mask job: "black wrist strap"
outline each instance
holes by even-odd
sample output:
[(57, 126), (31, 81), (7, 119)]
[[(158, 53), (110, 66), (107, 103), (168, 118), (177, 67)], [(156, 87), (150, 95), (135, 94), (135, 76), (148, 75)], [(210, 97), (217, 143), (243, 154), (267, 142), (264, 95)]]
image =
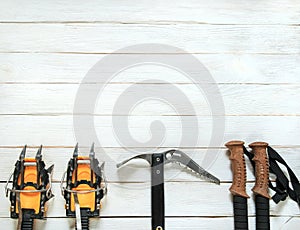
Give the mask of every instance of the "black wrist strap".
[[(268, 147), (268, 151), (269, 165), (270, 173), (273, 173), (276, 177), (275, 186), (270, 182), (269, 181), (269, 186), (274, 192), (275, 190), (275, 194), (272, 198), (275, 203), (279, 203), (280, 201), (284, 201), (288, 196), (300, 205), (300, 184), (298, 179), (295, 174), (285, 161), (279, 154), (279, 153), (269, 146)], [(244, 152), (250, 160), (253, 167), (255, 170), (255, 165), (253, 159), (254, 155), (251, 151), (250, 153), (244, 146)], [(279, 164), (285, 166), (288, 172), (292, 188), (289, 185), (289, 180), (280, 167)]]
[[(276, 187), (274, 187), (271, 182), (270, 184), (270, 188), (274, 190), (276, 193), (273, 197), (274, 202), (278, 203), (282, 200), (285, 200), (287, 196), (291, 196), (289, 197), (300, 205), (300, 186), (298, 178), (296, 176), (292, 170), (284, 160), (275, 150), (270, 147), (268, 147), (269, 160), (270, 164), (270, 172), (276, 175)], [(289, 175), (292, 188), (290, 188), (288, 179), (282, 171), (278, 163), (284, 165), (287, 169)]]

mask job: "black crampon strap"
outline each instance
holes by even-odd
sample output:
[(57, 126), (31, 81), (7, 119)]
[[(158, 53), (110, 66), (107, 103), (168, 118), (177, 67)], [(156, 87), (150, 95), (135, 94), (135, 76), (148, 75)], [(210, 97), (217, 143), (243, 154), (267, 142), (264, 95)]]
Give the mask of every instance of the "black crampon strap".
[(34, 214), (34, 210), (22, 210), (22, 217), (21, 226), (21, 230), (32, 230), (33, 228), (34, 219), (32, 217)]
[[(274, 186), (269, 180), (269, 186), (275, 193), (272, 198), (275, 203), (279, 203), (280, 201), (284, 201), (288, 196), (300, 205), (300, 184), (298, 179), (292, 170), (281, 156), (274, 149), (269, 146), (267, 147), (268, 153), (269, 165), (270, 173), (273, 173), (276, 177), (276, 186)], [(250, 153), (244, 146), (244, 152), (250, 160), (253, 167), (255, 170), (255, 165), (253, 159), (254, 155), (251, 151)], [(288, 173), (289, 175), (292, 188), (289, 185), (289, 181), (288, 179), (282, 170), (279, 165), (279, 163), (287, 168)]]

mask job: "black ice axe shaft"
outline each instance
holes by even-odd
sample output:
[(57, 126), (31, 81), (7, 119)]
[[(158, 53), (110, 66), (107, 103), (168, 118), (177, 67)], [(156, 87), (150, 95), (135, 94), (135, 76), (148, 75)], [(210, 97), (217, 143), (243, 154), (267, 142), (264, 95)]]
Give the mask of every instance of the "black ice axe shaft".
[(165, 229), (165, 223), (164, 216), (165, 218), (164, 199), (164, 155), (162, 154), (154, 154), (152, 155), (151, 176), (151, 187), (152, 213), (152, 228), (158, 230)]
[(165, 219), (164, 196), (164, 164), (172, 162), (178, 163), (184, 166), (189, 168), (193, 171), (199, 175), (216, 184), (220, 184), (220, 180), (206, 171), (194, 161), (187, 155), (181, 151), (177, 150), (170, 150), (162, 153), (146, 154), (139, 155), (126, 160), (116, 165), (118, 168), (130, 161), (134, 159), (143, 159), (150, 163), (151, 169), (151, 190), (152, 212), (152, 230), (165, 230)]

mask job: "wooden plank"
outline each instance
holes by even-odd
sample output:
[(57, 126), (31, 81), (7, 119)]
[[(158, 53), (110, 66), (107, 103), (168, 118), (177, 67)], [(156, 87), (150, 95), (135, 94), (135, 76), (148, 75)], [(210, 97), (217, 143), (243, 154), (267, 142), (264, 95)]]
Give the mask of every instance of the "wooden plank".
[[(119, 115), (128, 115), (127, 107), (131, 107), (131, 115), (190, 115), (209, 116), (211, 113), (211, 107), (202, 89), (213, 89), (216, 85), (204, 84), (195, 85), (191, 84), (142, 84), (138, 85), (132, 84), (117, 84), (101, 85), (90, 84), (85, 86), (84, 90), (81, 95), (90, 95), (90, 92), (98, 92), (105, 86), (98, 99), (95, 103), (95, 107), (94, 112), (84, 108), (80, 110), (85, 112), (100, 115), (110, 114)], [(226, 85), (218, 85), (218, 87), (226, 109), (225, 115), (300, 115), (300, 103), (298, 99), (300, 96), (299, 85)], [(0, 114), (73, 114), (75, 97), (77, 97), (79, 85), (61, 84), (5, 84), (0, 86), (1, 95), (5, 96), (0, 99), (1, 103)], [(127, 98), (126, 103), (133, 98), (139, 98), (140, 103), (134, 104), (118, 103), (118, 100)], [(172, 99), (167, 103), (161, 100), (168, 100), (170, 94), (183, 100)], [(220, 97), (214, 94), (210, 96), (210, 100), (216, 100)], [(190, 107), (181, 95), (185, 95), (191, 104)], [(118, 112), (114, 112), (114, 108), (118, 104)], [(77, 110), (74, 114), (78, 114)]]
[(226, 1), (218, 0), (213, 2), (189, 0), (182, 3), (171, 1), (132, 1), (129, 8), (127, 2), (110, 1), (90, 1), (86, 2), (74, 1), (71, 3), (68, 1), (57, 1), (43, 2), (35, 0), (26, 1), (26, 4), (20, 1), (7, 1), (1, 1), (0, 9), (1, 21), (4, 22), (46, 22), (63, 22), (67, 21), (90, 22), (107, 22), (112, 21), (120, 23), (174, 23), (178, 22), (191, 23), (206, 23), (229, 24), (299, 24), (299, 15), (297, 10), (300, 6), (298, 1), (285, 1), (281, 0), (260, 2), (256, 0), (248, 3), (233, 1), (234, 0)]
[[(165, 202), (166, 216), (183, 217), (187, 216), (200, 217), (214, 216), (216, 217), (233, 216), (232, 200), (229, 190), (230, 184), (225, 184), (217, 185), (209, 183), (185, 182), (165, 182)], [(126, 217), (130, 216), (139, 217), (151, 216), (151, 200), (150, 183), (124, 183), (120, 184), (114, 183), (110, 183), (108, 189), (108, 194), (103, 201), (102, 206), (101, 215), (111, 217), (115, 216), (120, 217)], [(64, 203), (64, 199), (60, 194), (59, 184), (55, 183), (53, 187), (55, 198), (48, 203), (47, 217), (61, 217), (65, 216)], [(270, 214), (275, 215), (296, 216), (300, 213), (297, 203), (288, 198), (286, 201), (276, 205), (272, 200), (270, 203)], [(0, 209), (0, 217), (9, 217), (9, 199), (4, 199)], [(249, 215), (255, 215), (255, 208), (254, 199), (250, 198), (248, 202), (248, 207)], [(247, 190), (250, 191), (254, 184), (252, 183), (247, 185)], [(2, 190), (4, 184), (0, 184)]]
[[(224, 142), (233, 139), (244, 139), (247, 143), (257, 140), (264, 140), (274, 144), (296, 173), (300, 175), (299, 152), (299, 87), (299, 40), (300, 36), (299, 13), (300, 2), (281, 0), (243, 3), (217, 0), (213, 2), (188, 0), (184, 3), (175, 3), (168, 0), (161, 2), (133, 2), (132, 7), (116, 1), (102, 2), (90, 1), (85, 3), (29, 0), (26, 4), (18, 1), (0, 1), (0, 8), (0, 105), (1, 162), (0, 189), (4, 190), (4, 183), (20, 152), (20, 146), (26, 143), (35, 146), (42, 143), (49, 146), (44, 149), (44, 158), (47, 164), (55, 163), (54, 186), (55, 199), (49, 202), (48, 221), (37, 221), (37, 229), (74, 228), (74, 219), (65, 218), (63, 198), (60, 194), (58, 182), (72, 153), (72, 147), (76, 141), (73, 125), (72, 109), (77, 88), (87, 71), (105, 54), (126, 46), (149, 42), (171, 44), (194, 54), (209, 70), (219, 85), (226, 107)], [(115, 164), (128, 157), (143, 152), (163, 151), (172, 147), (180, 147), (201, 165), (220, 178), (223, 183), (219, 186), (207, 183), (176, 165), (166, 165), (166, 212), (168, 229), (233, 229), (232, 204), (229, 189), (232, 178), (228, 156), (222, 143), (213, 144), (214, 148), (207, 148), (212, 134), (212, 122), (206, 101), (191, 82), (175, 71), (154, 65), (133, 68), (121, 73), (106, 90), (95, 111), (97, 115), (94, 120), (98, 137), (105, 148), (105, 154), (97, 147), (97, 158), (106, 161), (106, 172), (109, 183), (109, 193), (103, 203), (102, 218), (91, 220), (91, 229), (146, 229), (150, 229), (150, 173), (140, 161), (116, 171)], [(156, 95), (168, 85), (158, 85), (156, 79), (169, 81), (188, 95), (199, 114), (196, 118), (199, 122), (200, 137), (196, 146), (191, 140), (195, 133), (194, 116), (180, 116), (168, 107), (154, 101), (136, 107), (129, 119), (129, 135), (140, 143), (124, 142), (115, 134), (128, 135), (124, 126), (113, 131), (111, 112), (118, 96), (128, 85), (150, 78), (154, 79), (148, 86)], [(299, 225), (299, 207), (289, 199), (278, 205), (271, 203), (271, 229), (297, 229)], [(2, 195), (0, 210), (0, 222), (6, 228), (16, 229), (16, 221), (9, 219), (9, 200)], [(152, 136), (159, 137), (160, 131), (156, 128), (149, 130), (155, 120), (161, 121), (166, 126), (166, 135), (161, 142), (148, 142)], [(81, 145), (89, 145), (95, 138), (89, 138), (90, 128), (82, 124), (81, 130), (87, 137)], [(248, 161), (247, 191), (250, 195), (254, 178)], [(254, 229), (255, 223), (253, 198), (249, 202), (250, 227)], [(180, 115), (191, 115), (191, 111), (183, 105)], [(186, 131), (182, 132), (180, 118), (186, 123)], [(190, 140), (180, 144), (182, 134)], [(29, 148), (28, 154), (33, 155), (37, 148)], [(208, 156), (213, 157), (209, 164), (205, 160)], [(132, 58), (127, 53), (121, 58)], [(81, 148), (81, 152), (87, 153), (88, 149)], [(115, 116), (120, 122), (123, 116)], [(183, 51), (176, 50), (176, 56)], [(162, 48), (161, 53), (169, 53)], [(105, 71), (111, 71), (110, 66)], [(177, 100), (175, 106), (180, 106)]]
[[(208, 218), (210, 217), (196, 218), (198, 217), (192, 218), (170, 218), (166, 217), (166, 229), (182, 229), (193, 230), (198, 229), (213, 230), (218, 229), (231, 230), (234, 228), (233, 223), (233, 217)], [(121, 226), (123, 229), (130, 229), (149, 230), (151, 227), (151, 218), (132, 218), (90, 218), (90, 230), (102, 229), (119, 230)], [(49, 218), (46, 220), (37, 220), (35, 223), (36, 229), (40, 229), (51, 230), (55, 229), (59, 226), (60, 229), (74, 229), (74, 219), (70, 218)], [(300, 222), (300, 218), (296, 217), (271, 217), (270, 220), (271, 225), (271, 229), (280, 229), (284, 230), (297, 229)], [(8, 218), (1, 218), (0, 220), (1, 224), (7, 227), (7, 229), (16, 229), (17, 225), (17, 220), (13, 220)], [(249, 224), (251, 229), (255, 228), (255, 217), (249, 217)]]
[[(97, 138), (100, 140), (103, 147), (124, 147), (128, 148), (133, 147), (201, 147), (210, 146), (218, 147), (223, 144), (216, 141), (210, 145), (213, 124), (211, 117), (201, 117), (185, 116), (181, 117), (171, 116), (131, 116), (129, 120), (128, 131), (122, 127), (112, 128), (112, 116), (93, 116), (97, 137), (90, 137), (92, 127), (88, 127), (85, 122), (75, 127), (84, 135), (84, 139), (76, 140), (74, 135), (73, 126), (73, 116), (11, 116), (1, 116), (0, 125), (1, 146), (18, 146), (26, 144), (36, 146), (42, 144), (49, 146), (72, 146), (78, 141), (84, 146), (89, 146)], [(286, 146), (297, 146), (299, 139), (299, 116), (227, 116), (225, 122), (225, 128), (224, 141), (235, 139), (242, 139), (249, 143), (256, 140), (265, 140), (273, 145)], [(159, 121), (164, 125), (167, 131), (166, 134), (162, 133), (161, 127), (149, 129), (153, 121)], [(126, 122), (127, 117), (115, 116), (114, 119), (119, 122)], [(197, 145), (194, 141), (197, 131), (199, 131), (199, 137)], [(217, 121), (222, 122), (223, 117), (216, 117)], [(80, 120), (87, 117), (83, 115), (78, 117)], [(186, 128), (182, 134), (182, 123)], [(157, 138), (148, 143), (152, 136)], [(181, 140), (183, 134), (185, 138), (181, 144)], [(156, 140), (163, 135), (163, 140)], [(196, 118), (198, 121), (198, 127), (195, 123)], [(131, 136), (133, 140), (127, 139)]]
[[(167, 44), (185, 50), (184, 52), (195, 53), (253, 53), (276, 54), (299, 54), (300, 26), (250, 26), (194, 24), (180, 25), (159, 25), (109, 24), (78, 24), (74, 23), (70, 24), (26, 24), (10, 23), (8, 24), (0, 24), (0, 52), (65, 52), (88, 53), (109, 53), (125, 47), (138, 44), (153, 43)], [(171, 53), (182, 53), (183, 51), (176, 49), (172, 51), (165, 48), (161, 48), (157, 51), (148, 47), (148, 52)], [(145, 53), (145, 49), (141, 49), (134, 50), (130, 49), (116, 52), (123, 53)]]
[[(171, 148), (162, 148), (158, 149), (152, 148), (134, 148), (130, 149), (114, 148), (103, 148), (105, 149), (96, 148), (96, 156), (99, 160), (101, 162), (105, 161), (105, 171), (106, 177), (109, 182), (118, 182), (122, 183), (127, 182), (150, 182), (150, 169), (146, 162), (137, 160), (118, 170), (117, 171), (116, 164), (130, 157), (138, 154), (156, 152), (161, 152), (169, 150)], [(217, 177), (223, 182), (232, 182), (232, 174), (229, 156), (225, 148), (208, 149), (198, 148), (193, 149), (189, 148), (188, 149), (182, 148), (181, 150), (186, 153), (201, 166)], [(73, 148), (43, 148), (43, 158), (48, 168), (51, 164), (55, 165), (53, 176), (53, 181), (58, 182), (61, 180), (63, 174), (66, 170), (67, 164), (73, 153)], [(0, 167), (2, 170), (0, 177), (0, 181), (6, 181), (13, 170), (22, 148), (0, 148)], [(204, 180), (189, 171), (176, 164), (167, 164), (165, 167), (165, 181), (193, 181), (200, 182)], [(300, 163), (298, 159), (299, 157), (300, 148), (275, 148), (294, 171), (296, 175), (300, 175)], [(252, 167), (248, 159), (246, 159), (247, 165), (247, 179), (249, 182), (254, 181), (254, 175)], [(27, 157), (34, 157), (37, 150), (37, 148), (27, 148)], [(80, 147), (80, 153), (88, 156), (89, 148)], [(205, 160), (207, 156), (214, 156), (214, 159), (209, 163)]]
[[(300, 68), (298, 64), (300, 61), (300, 55), (259, 55), (237, 54), (199, 54), (195, 56), (209, 71), (217, 83), (235, 83), (239, 84), (246, 83), (289, 84), (294, 83), (299, 84), (300, 82), (298, 75)], [(88, 55), (82, 54), (46, 54), (18, 53), (2, 54), (0, 56), (0, 83), (80, 83), (90, 68), (105, 56), (100, 54), (92, 54)], [(190, 80), (178, 72), (159, 65), (141, 65), (123, 71), (113, 78), (111, 82), (123, 82), (121, 83), (139, 82), (145, 80), (155, 83), (163, 76), (163, 80), (174, 83), (190, 83)], [(206, 83), (202, 76), (203, 72), (195, 72), (200, 75), (199, 82)], [(126, 59), (131, 54), (126, 54), (120, 57)], [(108, 66), (107, 72), (113, 72)], [(103, 83), (100, 78), (97, 82)], [(104, 74), (100, 70), (99, 75)]]

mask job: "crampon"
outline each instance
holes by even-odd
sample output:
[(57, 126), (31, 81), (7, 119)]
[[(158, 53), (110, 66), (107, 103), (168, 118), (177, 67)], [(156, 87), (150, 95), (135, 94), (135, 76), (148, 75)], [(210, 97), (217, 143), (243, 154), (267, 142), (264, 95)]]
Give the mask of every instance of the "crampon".
[[(78, 144), (77, 144), (74, 151), (73, 156), (69, 161), (67, 170), (64, 174), (61, 181), (61, 190), (66, 202), (65, 204), (66, 214), (69, 217), (76, 217), (76, 229), (87, 230), (89, 229), (89, 217), (99, 217), (101, 204), (101, 199), (106, 195), (107, 189), (104, 173), (104, 163), (102, 163), (100, 167), (99, 161), (95, 158), (94, 143), (92, 146), (88, 157), (82, 156), (78, 156)], [(64, 187), (64, 182), (66, 179), (66, 184)]]
[[(22, 151), (20, 155), (19, 160), (16, 162), (14, 171), (9, 178), (5, 187), (6, 192), (6, 196), (10, 195), (11, 208), (10, 212), (11, 214), (11, 218), (19, 218), (18, 229), (25, 230), (29, 230), (33, 229), (34, 219), (43, 219), (45, 214), (45, 205), (47, 201), (53, 197), (51, 189), (51, 181), (52, 173), (54, 165), (50, 166), (47, 170), (45, 167), (45, 163), (42, 159), (42, 145), (39, 149), (37, 153), (35, 158), (25, 158), (26, 150), (26, 145)], [(10, 188), (8, 186), (11, 180), (12, 178), (12, 187)]]

